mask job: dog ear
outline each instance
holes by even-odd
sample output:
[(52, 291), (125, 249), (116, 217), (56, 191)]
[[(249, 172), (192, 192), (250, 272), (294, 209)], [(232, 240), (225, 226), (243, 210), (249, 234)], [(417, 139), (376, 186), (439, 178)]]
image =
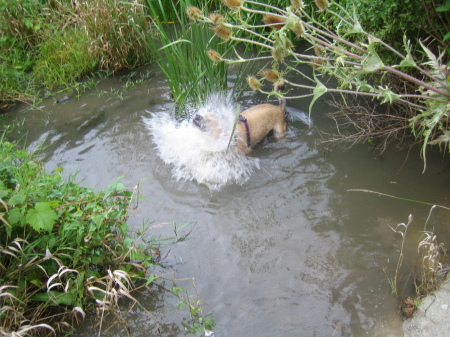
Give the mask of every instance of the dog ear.
[(277, 82), (274, 85), (274, 91), (276, 92), (280, 92), (280, 90), (284, 90), (285, 88), (285, 84), (284, 80), (281, 80)]

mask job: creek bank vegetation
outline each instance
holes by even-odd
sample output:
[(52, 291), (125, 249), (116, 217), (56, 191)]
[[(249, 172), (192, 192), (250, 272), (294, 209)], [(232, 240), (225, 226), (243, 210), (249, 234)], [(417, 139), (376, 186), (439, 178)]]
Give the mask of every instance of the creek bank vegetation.
[(18, 0), (0, 0), (0, 109), (7, 110), (16, 102), (36, 103), (42, 96), (50, 96), (55, 90), (62, 91), (71, 89), (80, 92), (84, 89), (78, 83), (85, 75), (101, 71), (111, 75), (147, 63), (151, 60), (151, 56), (143, 46), (140, 37), (129, 22), (132, 18), (145, 31), (150, 23), (146, 14), (144, 2), (140, 0), (131, 2), (112, 0), (95, 0), (87, 2), (58, 0), (52, 1)]
[[(450, 151), (450, 69), (448, 65), (450, 51), (448, 43), (450, 2), (440, 6), (427, 2), (427, 18), (433, 17), (434, 21), (425, 25), (422, 17), (415, 17), (424, 26), (415, 25), (412, 31), (401, 32), (402, 38), (388, 41), (409, 18), (394, 17), (392, 21), (387, 22), (387, 12), (377, 30), (379, 34), (366, 30), (361, 22), (358, 10), (363, 8), (362, 3), (371, 7), (379, 1), (363, 2), (356, 5), (348, 1), (337, 2), (324, 0), (309, 1), (291, 0), (289, 6), (250, 0), (222, 0), (227, 9), (209, 13), (195, 6), (187, 7), (186, 14), (192, 21), (209, 24), (216, 37), (225, 44), (238, 44), (263, 51), (257, 58), (249, 58), (233, 46), (235, 57), (222, 54), (220, 50), (208, 49), (206, 53), (214, 64), (240, 64), (263, 60), (270, 60), (270, 66), (247, 78), (248, 85), (254, 90), (270, 96), (280, 96), (265, 85), (282, 82), (295, 89), (295, 94), (288, 90), (280, 94), (289, 99), (300, 99), (305, 98), (310, 100), (309, 113), (313, 112), (314, 103), (328, 93), (332, 95), (337, 112), (329, 115), (336, 121), (338, 133), (329, 138), (328, 143), (349, 142), (353, 144), (365, 142), (375, 143), (383, 152), (392, 141), (399, 141), (402, 148), (419, 144), (425, 172), (427, 163), (426, 154), (430, 145), (436, 145), (445, 151)], [(402, 304), (402, 312), (405, 317), (410, 317), (423, 296), (436, 289), (448, 272), (446, 251), (429, 228), (426, 220), (423, 239), (418, 246), (420, 261), (413, 272), (417, 300), (405, 299)], [(400, 224), (394, 231), (402, 236), (402, 245), (394, 278), (388, 277), (394, 295), (399, 296), (399, 271), (403, 261), (403, 250), (407, 229), (412, 221), (411, 216), (407, 224)], [(373, 13), (365, 10), (362, 15), (366, 22)], [(296, 47), (299, 43), (311, 46), (306, 50)], [(395, 13), (392, 1), (385, 6)], [(405, 7), (414, 8), (413, 2), (406, 2)], [(310, 71), (303, 71), (303, 65), (310, 65)], [(446, 28), (440, 28), (443, 21)]]
[[(208, 23), (217, 37), (226, 43), (238, 42), (265, 50), (268, 57), (272, 59), (272, 66), (256, 76), (247, 77), (251, 88), (272, 96), (279, 94), (264, 90), (263, 79), (272, 82), (283, 81), (290, 87), (296, 87), (298, 94), (292, 95), (285, 91), (284, 95), (287, 99), (310, 98), (310, 114), (315, 101), (327, 93), (337, 96), (355, 95), (389, 105), (389, 109), (378, 114), (352, 106), (348, 108), (345, 102), (339, 108), (340, 112), (332, 116), (337, 122), (349, 127), (332, 140), (332, 142), (349, 139), (354, 142), (378, 141), (382, 144), (406, 130), (421, 144), (421, 153), (426, 170), (426, 151), (429, 145), (437, 145), (447, 151), (450, 139), (449, 106), (450, 99), (449, 68), (446, 63), (448, 56), (444, 35), (439, 41), (410, 40), (405, 34), (400, 48), (396, 48), (384, 40), (365, 30), (359, 20), (356, 7), (346, 2), (346, 7), (337, 2), (319, 1), (307, 4), (300, 0), (292, 0), (289, 7), (278, 7), (257, 1), (237, 0), (223, 0), (228, 11), (207, 15), (197, 7), (190, 7), (186, 12), (192, 20)], [(252, 61), (236, 51), (236, 58), (229, 58), (214, 50), (209, 50), (208, 54), (213, 62), (232, 64)], [(294, 46), (297, 41), (310, 44), (312, 52), (301, 52)], [(313, 70), (311, 74), (301, 70), (300, 65), (310, 65)], [(355, 129), (360, 134), (356, 137), (350, 135)], [(331, 21), (331, 25), (324, 24), (323, 19)], [(446, 7), (439, 7), (444, 12), (450, 9)], [(356, 110), (352, 114), (349, 109)]]
[[(47, 173), (36, 155), (28, 153), (5, 140), (5, 134), (0, 139), (0, 330), (1, 336), (58, 335), (70, 334), (89, 312), (97, 312), (96, 328), (102, 330), (103, 319), (108, 315), (116, 315), (119, 322), (125, 322), (126, 312), (119, 305), (119, 299), (124, 298), (148, 314), (148, 320), (158, 328), (164, 325), (141, 305), (134, 293), (152, 292), (154, 287), (172, 293), (180, 299), (180, 306), (186, 306), (192, 319), (183, 323), (187, 331), (199, 335), (207, 328), (211, 329), (214, 323), (212, 317), (204, 318), (198, 301), (194, 301), (175, 279), (167, 279), (153, 273), (155, 266), (159, 266), (160, 255), (159, 246), (169, 239), (148, 239), (146, 233), (151, 227), (143, 224), (142, 229), (135, 232), (131, 231), (127, 222), (130, 207), (136, 206), (138, 196), (137, 189), (128, 192), (119, 180), (112, 184), (104, 191), (96, 192), (75, 182), (76, 176), (70, 176), (66, 181), (59, 168), (52, 173)], [(184, 240), (186, 236), (177, 235), (173, 241)], [(175, 232), (180, 232), (181, 228), (175, 228)]]

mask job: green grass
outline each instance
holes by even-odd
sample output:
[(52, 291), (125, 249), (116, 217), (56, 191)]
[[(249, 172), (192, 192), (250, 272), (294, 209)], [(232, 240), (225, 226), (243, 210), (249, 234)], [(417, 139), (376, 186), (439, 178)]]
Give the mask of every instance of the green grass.
[[(192, 22), (187, 18), (185, 12), (191, 2), (182, 0), (171, 4), (170, 11), (167, 2), (160, 0), (148, 0), (148, 7), (151, 15), (154, 19), (154, 23), (152, 33), (146, 35), (146, 45), (155, 57), (168, 82), (171, 92), (178, 107), (178, 113), (181, 114), (186, 104), (197, 105), (204, 101), (211, 92), (223, 92), (229, 89), (229, 78), (231, 71), (231, 67), (223, 62), (215, 63), (208, 57), (208, 50), (214, 50), (223, 56), (233, 53), (238, 43), (226, 44), (216, 38), (207, 24)], [(253, 65), (238, 65), (236, 72), (240, 74), (233, 86), (233, 92), (236, 97), (244, 88), (245, 74), (249, 72)]]
[[(0, 140), (0, 305), (0, 328), (7, 333), (14, 331), (24, 333), (23, 326), (58, 330), (63, 333), (63, 322), (70, 323), (96, 307), (101, 309), (96, 300), (117, 303), (118, 291), (129, 298), (133, 280), (146, 279), (146, 271), (153, 263), (152, 257), (144, 252), (147, 247), (138, 247), (127, 225), (128, 209), (133, 200), (133, 194), (118, 181), (110, 185), (107, 190), (96, 193), (92, 189), (79, 186), (72, 175), (66, 182), (59, 169), (50, 174), (45, 172), (37, 157), (22, 150), (5, 140), (3, 136)], [(23, 320), (28, 320), (29, 324), (23, 325)], [(44, 322), (49, 326), (39, 326)], [(117, 308), (113, 303), (111, 309)]]

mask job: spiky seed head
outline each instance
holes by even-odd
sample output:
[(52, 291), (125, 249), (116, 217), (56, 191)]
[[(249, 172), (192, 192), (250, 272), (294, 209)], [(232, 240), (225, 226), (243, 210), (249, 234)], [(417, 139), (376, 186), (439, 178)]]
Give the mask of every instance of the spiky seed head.
[(313, 69), (319, 69), (323, 64), (324, 66), (325, 62), (321, 60), (317, 59), (314, 59), (312, 62)]
[(324, 52), (324, 48), (318, 45), (315, 45), (314, 47), (314, 51), (317, 56), (322, 56), (323, 52)]
[(230, 39), (232, 32), (232, 31), (225, 27), (216, 25), (212, 27), (213, 32), (219, 37), (224, 40), (227, 41)]
[(291, 0), (291, 6), (294, 10), (298, 10), (304, 8), (304, 4), (302, 0)]
[(264, 24), (269, 25), (271, 25), (272, 28), (279, 30), (286, 24), (286, 19), (272, 14), (265, 14), (262, 20)]
[(280, 74), (275, 70), (271, 69), (266, 69), (261, 72), (261, 74), (262, 76), (271, 82), (274, 83), (278, 82), (280, 78)]
[(302, 37), (305, 33), (305, 29), (303, 25), (302, 21), (298, 20), (299, 21), (295, 21), (291, 27), (291, 31), (297, 36), (295, 37)]
[(292, 41), (288, 38), (286, 38), (285, 41), (285, 47), (286, 49), (290, 49), (294, 46), (293, 45)]
[(316, 5), (318, 6), (321, 11), (326, 9), (329, 7), (329, 3), (328, 0), (315, 0)]
[(274, 60), (279, 63), (283, 61), (286, 56), (285, 52), (281, 49), (277, 48), (275, 48), (271, 50), (271, 54)]
[(215, 63), (221, 62), (222, 60), (222, 56), (216, 51), (211, 49), (207, 51), (207, 56)]
[(203, 12), (198, 8), (194, 6), (190, 6), (186, 8), (186, 14), (190, 20), (194, 21), (198, 21), (199, 19), (203, 17)]
[(243, 0), (223, 0), (224, 5), (232, 9), (239, 10), (243, 3)]
[(225, 20), (225, 18), (221, 15), (217, 13), (211, 13), (209, 17), (213, 24), (218, 25), (222, 24)]
[(255, 77), (253, 76), (248, 76), (247, 78), (247, 82), (250, 87), (251, 87), (253, 91), (258, 91), (262, 86), (261, 82)]

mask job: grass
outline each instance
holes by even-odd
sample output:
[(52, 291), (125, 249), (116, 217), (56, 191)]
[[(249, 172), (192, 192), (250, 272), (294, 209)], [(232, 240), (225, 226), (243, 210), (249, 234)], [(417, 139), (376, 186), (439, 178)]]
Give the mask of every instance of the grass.
[(151, 61), (152, 57), (132, 25), (140, 27), (141, 32), (147, 32), (150, 21), (143, 1), (95, 0), (87, 2), (74, 2), (58, 0), (49, 2), (29, 0), (15, 1), (0, 0), (0, 30), (2, 37), (0, 41), (0, 102), (4, 102), (0, 107), (6, 110), (13, 101), (34, 102), (42, 94), (42, 90), (68, 87), (72, 87), (91, 72), (106, 71), (112, 74), (135, 68)]
[[(230, 66), (222, 62), (216, 63), (211, 61), (208, 51), (213, 50), (221, 55), (226, 55), (233, 52), (238, 44), (224, 44), (213, 38), (214, 34), (205, 23), (190, 22), (186, 16), (186, 11), (190, 6), (191, 2), (183, 0), (168, 3), (160, 0), (148, 0), (148, 7), (153, 20), (152, 30), (154, 34), (145, 35), (147, 47), (155, 57), (168, 82), (173, 97), (178, 106), (178, 113), (182, 114), (185, 104), (195, 106), (203, 102), (210, 93), (227, 91), (229, 87)], [(232, 87), (235, 97), (243, 90), (244, 76), (238, 76)], [(253, 65), (240, 65), (236, 71), (241, 74), (249, 72)], [(156, 40), (153, 35), (157, 36)]]
[[(151, 273), (152, 267), (160, 257), (151, 255), (163, 241), (147, 240), (142, 237), (152, 228), (143, 224), (142, 229), (135, 233), (129, 229), (127, 221), (129, 208), (137, 202), (138, 196), (135, 190), (127, 191), (119, 180), (109, 185), (107, 189), (96, 193), (93, 189), (80, 186), (75, 180), (77, 176), (70, 176), (67, 180), (62, 177), (62, 168), (48, 174), (36, 155), (30, 154), (7, 141), (4, 134), (0, 139), (0, 330), (2, 335), (15, 336), (54, 332), (62, 335), (72, 333), (77, 323), (81, 321), (88, 312), (96, 311), (101, 324), (107, 313), (121, 315), (119, 299), (125, 297), (132, 301), (133, 305), (141, 306), (132, 294), (138, 284), (145, 288), (162, 278)], [(203, 318), (199, 305), (190, 298), (184, 298), (181, 293), (166, 289), (179, 297), (181, 302), (188, 306), (192, 320), (192, 329), (199, 331), (212, 320)], [(181, 241), (187, 236), (178, 236), (180, 229), (174, 225), (175, 236)], [(154, 324), (163, 324), (156, 320)]]

